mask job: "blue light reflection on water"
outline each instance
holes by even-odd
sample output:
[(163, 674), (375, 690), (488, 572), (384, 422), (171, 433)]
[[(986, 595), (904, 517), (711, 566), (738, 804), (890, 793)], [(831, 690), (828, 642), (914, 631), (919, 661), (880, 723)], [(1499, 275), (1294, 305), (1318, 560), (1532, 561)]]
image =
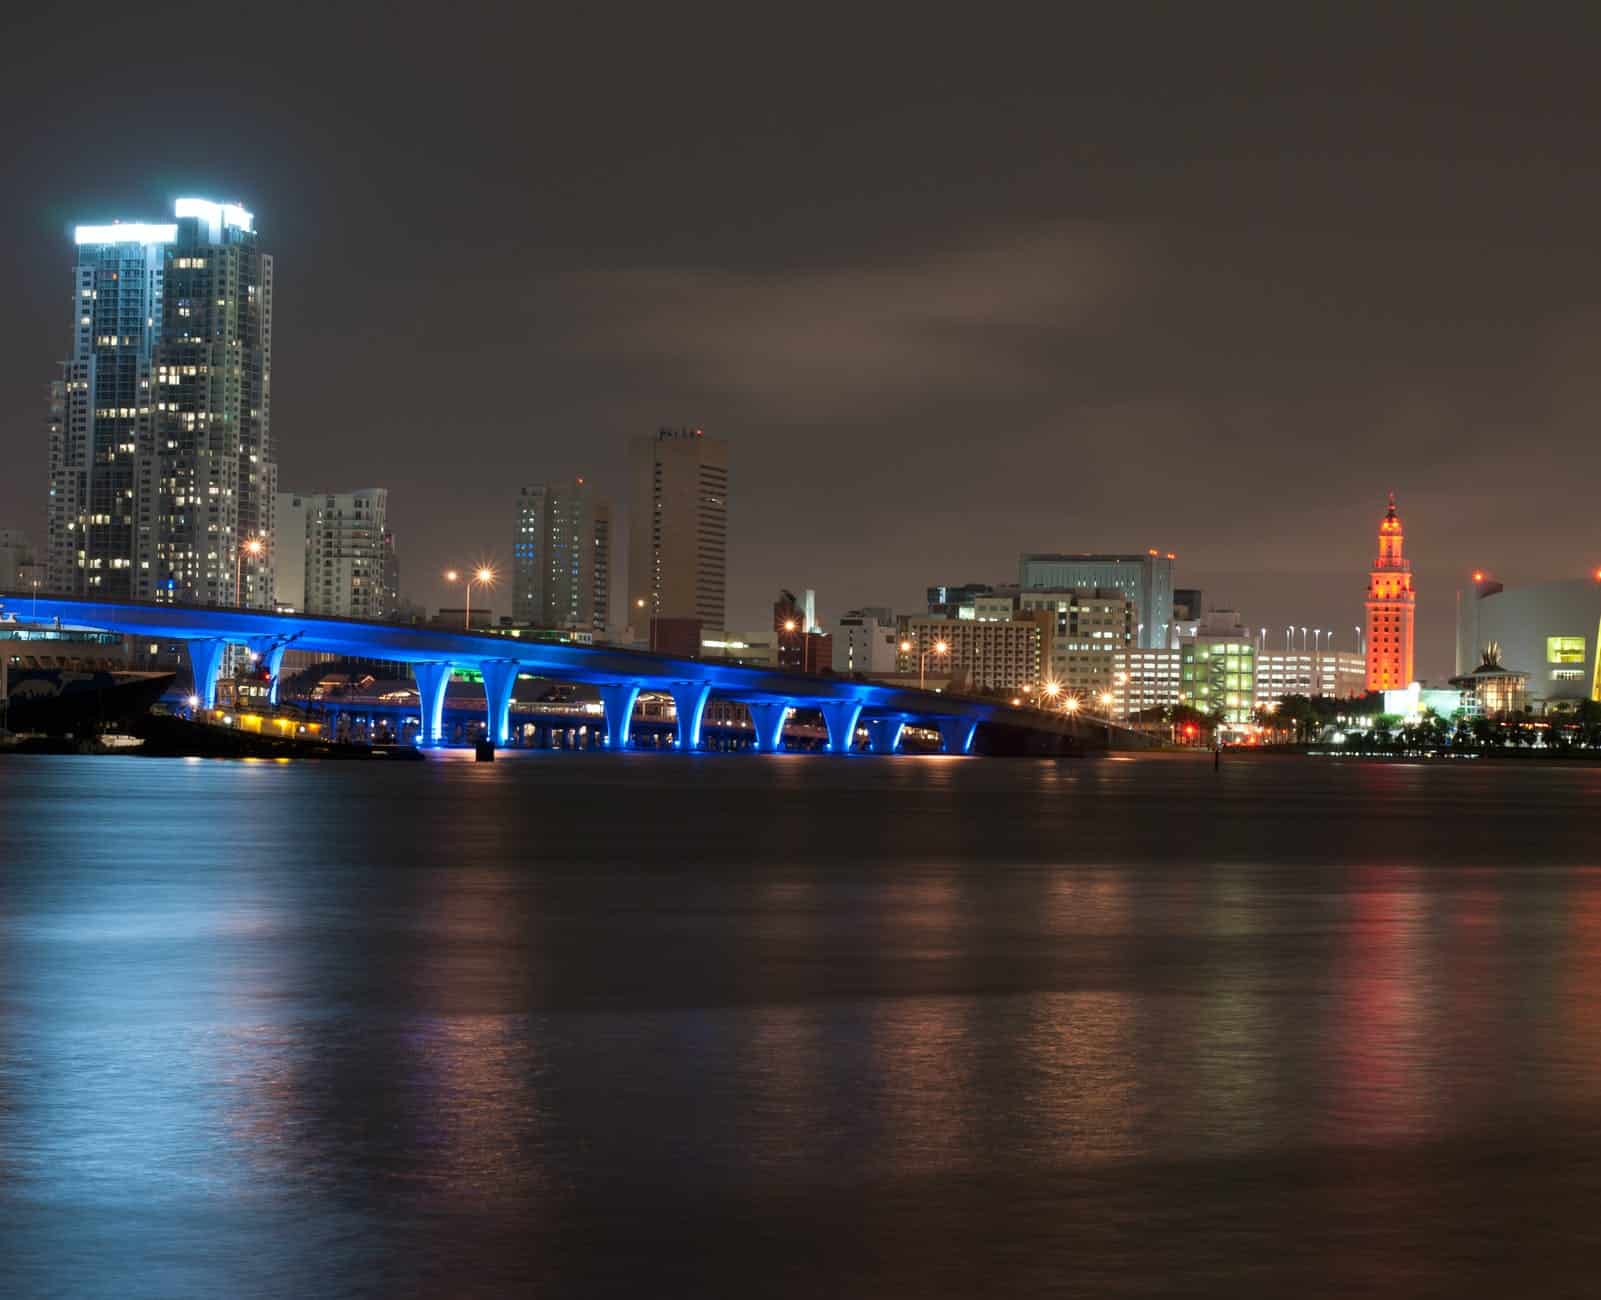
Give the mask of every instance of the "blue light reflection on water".
[[(9, 1295), (494, 1294), (531, 1284), (566, 1292), (702, 1289), (969, 1292), (984, 1284), (1136, 1291), (1170, 1278), (1229, 1279), (1236, 1293), (1479, 1285), (1495, 1275), (1481, 1248), (1508, 1197), (1539, 1207), (1545, 1227), (1520, 1229), (1551, 1267), (1593, 1210), (1601, 1141), (1601, 879), (1585, 812), (1601, 789), (1594, 769), (1210, 765), (717, 758), (704, 764), (639, 755), (392, 768), (72, 759), (8, 760), (0, 775), (0, 1290)], [(1267, 1262), (1270, 1242), (1308, 1233), (1300, 1263)]]

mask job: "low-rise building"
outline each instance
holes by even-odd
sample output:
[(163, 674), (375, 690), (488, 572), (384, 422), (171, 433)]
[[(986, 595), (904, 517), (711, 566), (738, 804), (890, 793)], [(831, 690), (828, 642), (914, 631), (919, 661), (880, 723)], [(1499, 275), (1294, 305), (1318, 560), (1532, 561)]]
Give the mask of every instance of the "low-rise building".
[(1351, 652), (1316, 651), (1276, 651), (1259, 649), (1256, 656), (1255, 687), (1255, 705), (1262, 708), (1285, 695), (1323, 696), (1338, 699), (1356, 698), (1365, 694), (1366, 662), (1364, 655)]
[(886, 607), (865, 607), (845, 612), (831, 627), (832, 666), (835, 672), (842, 674), (888, 675), (896, 672), (899, 635), (893, 611)]
[(1117, 654), (1136, 643), (1137, 608), (1133, 600), (1116, 588), (1081, 588), (1060, 590), (1024, 589), (1017, 597), (1020, 616), (1043, 616), (1048, 640), (1043, 655), (1047, 682), (1054, 682), (1066, 695), (1095, 700), (1113, 688)]

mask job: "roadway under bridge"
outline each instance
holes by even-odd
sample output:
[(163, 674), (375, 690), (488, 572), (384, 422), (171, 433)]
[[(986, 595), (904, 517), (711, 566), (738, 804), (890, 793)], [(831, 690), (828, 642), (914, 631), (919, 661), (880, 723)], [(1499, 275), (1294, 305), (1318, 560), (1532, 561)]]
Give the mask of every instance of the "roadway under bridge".
[(186, 644), (197, 695), (207, 709), (215, 705), (216, 685), (227, 647), (243, 646), (258, 657), (276, 686), (284, 653), (289, 650), (407, 663), (419, 696), (420, 742), (424, 747), (443, 744), (446, 689), (456, 669), (476, 670), (483, 679), (486, 734), (498, 745), (507, 745), (514, 685), (523, 676), (590, 686), (602, 700), (607, 747), (628, 748), (636, 703), (645, 691), (670, 696), (676, 708), (675, 749), (700, 749), (706, 704), (713, 698), (738, 702), (749, 713), (758, 751), (781, 750), (786, 723), (795, 710), (816, 710), (824, 721), (830, 752), (897, 753), (906, 725), (938, 731), (943, 753), (1044, 754), (1155, 746), (1151, 738), (1096, 718), (1070, 717), (988, 701), (884, 685), (845, 677), (801, 674), (688, 659), (610, 646), (582, 646), (420, 626), (226, 608), (71, 598), (31, 593), (0, 593), (0, 616)]

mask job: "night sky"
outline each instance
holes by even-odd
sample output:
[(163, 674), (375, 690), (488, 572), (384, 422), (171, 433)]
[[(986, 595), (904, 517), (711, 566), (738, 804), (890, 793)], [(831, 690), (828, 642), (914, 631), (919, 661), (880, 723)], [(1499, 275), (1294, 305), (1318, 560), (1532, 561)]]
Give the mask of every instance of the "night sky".
[(164, 219), (179, 192), (243, 201), (277, 260), (273, 426), (284, 488), (388, 487), (406, 594), (431, 606), (450, 599), (433, 578), (445, 565), (509, 553), (516, 486), (584, 473), (622, 503), (627, 436), (693, 424), (732, 442), (730, 624), (757, 631), (777, 587), (816, 587), (825, 618), (860, 602), (918, 608), (927, 583), (1013, 579), (1019, 550), (1176, 550), (1179, 580), (1260, 625), (1334, 626), (1348, 649), (1387, 489), (1397, 490), (1419, 586), (1420, 674), (1448, 672), (1457, 579), (1479, 565), (1512, 582), (1582, 575), (1601, 563), (1593, 500), (1601, 449), (1601, 84), (1594, 75), (1600, 30), (1556, 27), (1552, 10), (1440, 9), (1361, 25), (1284, 6), (1063, 6), (1052, 19), (990, 7), (872, 18), (855, 9), (377, 5), (7, 8), (0, 57), (0, 120), (9, 180), (0, 225), (16, 274), (0, 308), (0, 408), (6, 440), (0, 522), (43, 533), (46, 386), (69, 341), (70, 227), (77, 221)]

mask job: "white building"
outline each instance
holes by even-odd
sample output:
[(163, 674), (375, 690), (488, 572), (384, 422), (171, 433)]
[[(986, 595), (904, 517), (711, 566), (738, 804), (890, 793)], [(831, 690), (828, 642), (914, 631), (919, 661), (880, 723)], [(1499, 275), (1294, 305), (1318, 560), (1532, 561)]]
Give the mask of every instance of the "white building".
[(275, 602), (280, 609), (327, 616), (380, 619), (389, 614), (385, 584), (387, 491), (379, 487), (332, 494), (283, 493), (278, 496), (276, 511), (279, 526)]
[(1181, 651), (1175, 648), (1147, 649), (1130, 648), (1115, 652), (1112, 658), (1111, 687), (1114, 715), (1120, 718), (1127, 718), (1144, 710), (1172, 706), (1178, 703), (1181, 677)]
[(896, 674), (899, 636), (894, 613), (886, 607), (865, 607), (845, 612), (828, 630), (831, 638), (833, 671), (842, 674), (863, 674), (871, 676), (886, 676)]
[(1357, 698), (1365, 693), (1366, 663), (1363, 655), (1351, 652), (1261, 650), (1256, 656), (1255, 701), (1257, 707), (1263, 707), (1285, 695), (1322, 696), (1339, 699)]
[(896, 675), (917, 676), (921, 663), (927, 678), (948, 677), (958, 682), (969, 682), (978, 690), (1032, 691), (1041, 684), (1042, 627), (1034, 621), (985, 621), (924, 616), (903, 616), (898, 620), (900, 639), (910, 644), (910, 651), (897, 651)]

